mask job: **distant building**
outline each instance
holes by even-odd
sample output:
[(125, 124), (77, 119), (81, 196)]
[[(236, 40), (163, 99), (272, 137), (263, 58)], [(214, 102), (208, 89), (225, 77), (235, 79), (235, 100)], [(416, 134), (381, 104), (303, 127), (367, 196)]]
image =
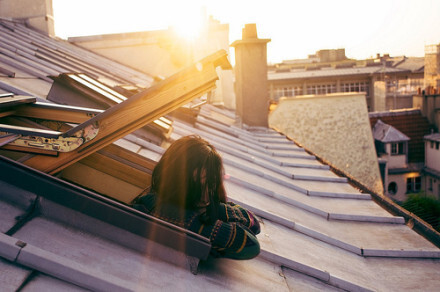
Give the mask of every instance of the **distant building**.
[(432, 132), (433, 127), (419, 109), (405, 109), (401, 110), (370, 113), (369, 115), (379, 163), (384, 189), (384, 194), (397, 201), (404, 201), (408, 194), (420, 192), (423, 188), (423, 169), (425, 162), (425, 155), (424, 136)]
[(411, 187), (409, 191), (419, 191), (421, 187), (420, 176), (416, 170), (416, 177), (409, 177), (408, 175), (415, 171), (408, 165), (408, 142), (410, 138), (395, 128), (383, 122), (379, 119), (372, 129), (377, 153), (381, 167), (382, 173), (385, 190), (385, 194), (391, 195), (402, 200), (408, 191), (408, 187), (405, 187), (405, 183), (407, 179), (419, 182), (413, 187)]
[(423, 170), (424, 178), (424, 188), (427, 195), (430, 195), (440, 200), (440, 133), (433, 133), (424, 137), (425, 141), (425, 166)]
[(412, 108), (393, 111), (377, 112), (370, 113), (370, 121), (375, 139), (380, 168), (384, 186), (384, 193), (395, 200), (402, 201), (406, 199), (408, 194), (422, 192), (439, 199), (440, 195), (439, 179), (440, 175), (440, 158), (438, 148), (440, 137), (438, 133), (440, 121), (440, 97), (439, 93), (440, 77), (440, 45), (430, 45), (425, 47), (424, 84), (423, 90), (419, 90), (413, 97)]
[(378, 55), (374, 58), (363, 60), (348, 59), (345, 55), (345, 48), (335, 50), (321, 50), (303, 60), (289, 60), (270, 66), (268, 74), (269, 94), (271, 100), (277, 102), (280, 97), (290, 97), (300, 95), (307, 95), (350, 92), (365, 92), (367, 104), (369, 111), (381, 111), (412, 107), (412, 97), (424, 84), (424, 58), (408, 57), (391, 57), (387, 54), (382, 56)]
[(429, 45), (425, 46), (425, 75), (424, 73), (425, 81), (425, 88), (431, 87), (436, 89), (440, 88), (440, 43), (435, 45)]
[(425, 77), (424, 81), (425, 87), (418, 94), (413, 97), (413, 106), (421, 109), (423, 115), (427, 117), (430, 123), (434, 124), (437, 131), (438, 132), (440, 124), (440, 44), (438, 45), (429, 45), (425, 47)]

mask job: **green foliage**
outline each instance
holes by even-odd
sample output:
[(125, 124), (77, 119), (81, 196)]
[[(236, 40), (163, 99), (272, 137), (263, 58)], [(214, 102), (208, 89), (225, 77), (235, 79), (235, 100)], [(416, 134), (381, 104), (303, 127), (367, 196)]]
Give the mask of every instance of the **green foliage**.
[(432, 225), (435, 230), (440, 231), (440, 201), (432, 197), (428, 196), (423, 192), (419, 192), (421, 193), (413, 194), (409, 195), (408, 199), (402, 203), (402, 207), (413, 213), (429, 224)]

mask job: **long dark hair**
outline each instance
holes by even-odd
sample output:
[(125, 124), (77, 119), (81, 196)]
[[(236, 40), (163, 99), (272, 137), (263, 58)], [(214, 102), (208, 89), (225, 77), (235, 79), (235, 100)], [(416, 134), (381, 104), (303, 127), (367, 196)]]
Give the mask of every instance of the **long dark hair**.
[(220, 202), (226, 202), (226, 196), (223, 184), (223, 166), (221, 157), (212, 145), (198, 136), (186, 136), (174, 142), (165, 152), (153, 171), (152, 178), (151, 191), (157, 194), (157, 199), (156, 206), (161, 207), (168, 205), (173, 205), (182, 210), (193, 210), (201, 211), (201, 221), (212, 222), (218, 218), (218, 207)]

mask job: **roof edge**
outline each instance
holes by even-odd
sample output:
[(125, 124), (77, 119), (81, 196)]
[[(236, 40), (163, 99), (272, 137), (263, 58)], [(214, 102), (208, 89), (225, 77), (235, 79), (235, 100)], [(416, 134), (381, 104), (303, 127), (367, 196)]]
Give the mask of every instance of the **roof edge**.
[[(387, 211), (396, 216), (402, 216), (405, 220), (405, 224), (419, 234), (432, 243), (436, 246), (440, 248), (440, 233), (437, 231), (430, 225), (419, 217), (405, 209), (399, 205), (391, 199), (385, 196), (379, 194), (371, 190), (359, 182), (349, 177), (347, 177), (349, 183), (361, 190), (361, 191), (370, 193), (373, 200)], [(345, 176), (345, 174), (338, 170), (330, 166), (331, 170), (340, 175)]]
[[(419, 217), (405, 209), (389, 198), (379, 194), (375, 192), (360, 182), (349, 176), (347, 174), (340, 170), (327, 163), (320, 157), (311, 151), (303, 147), (306, 152), (316, 157), (316, 159), (325, 165), (328, 165), (333, 172), (339, 176), (347, 178), (349, 184), (350, 184), (364, 193), (369, 193), (372, 199), (383, 208), (395, 216), (402, 216), (405, 220), (405, 224), (419, 234), (432, 243), (436, 246), (440, 248), (440, 232), (436, 231), (433, 227)], [(286, 138), (291, 140), (298, 145), (298, 143), (292, 139), (286, 136)]]
[(379, 118), (387, 116), (398, 116), (416, 114), (421, 114), (421, 109), (419, 108), (408, 108), (404, 109), (392, 110), (387, 111), (375, 112), (370, 112), (369, 114), (369, 118)]

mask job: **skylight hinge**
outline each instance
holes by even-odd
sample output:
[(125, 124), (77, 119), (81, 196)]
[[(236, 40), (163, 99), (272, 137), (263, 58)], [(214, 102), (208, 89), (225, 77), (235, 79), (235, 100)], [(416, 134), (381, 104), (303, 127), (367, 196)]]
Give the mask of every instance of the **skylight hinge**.
[(10, 126), (6, 128), (0, 126), (0, 137), (7, 137), (11, 136), (11, 141), (6, 144), (8, 145), (43, 150), (59, 152), (70, 152), (76, 149), (83, 144), (88, 142), (94, 139), (98, 133), (99, 128), (97, 123), (93, 123), (76, 132), (71, 136), (65, 136), (63, 133), (54, 131), (44, 131), (37, 129), (32, 129), (21, 127), (12, 127)]

